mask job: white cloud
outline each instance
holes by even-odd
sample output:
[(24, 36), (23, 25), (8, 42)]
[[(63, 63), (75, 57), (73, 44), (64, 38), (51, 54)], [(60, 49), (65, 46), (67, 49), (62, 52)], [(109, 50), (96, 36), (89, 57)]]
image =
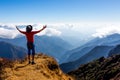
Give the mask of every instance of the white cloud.
[[(6, 25), (2, 24), (1, 26), (0, 24), (0, 37), (5, 38), (15, 38), (23, 34), (19, 33), (15, 27), (15, 25)], [(62, 33), (58, 30), (53, 28), (46, 28), (46, 29), (36, 35), (42, 36), (40, 35), (54, 36), (60, 36), (61, 34)], [(42, 29), (42, 25), (33, 25), (33, 29), (34, 31)], [(20, 30), (25, 31), (25, 27), (26, 29), (25, 25), (17, 25)]]
[(45, 34), (49, 36), (60, 36), (62, 32), (59, 31), (53, 28), (48, 28), (45, 30)]
[[(80, 37), (84, 35), (85, 36), (89, 34), (92, 34), (90, 33), (94, 31), (92, 30), (95, 30), (96, 25), (98, 28), (99, 23), (98, 25), (91, 23), (87, 24), (89, 23), (82, 23), (68, 24), (58, 23), (54, 23), (56, 24), (49, 24), (47, 25), (47, 29), (46, 29), (40, 33), (36, 34), (38, 35), (42, 35), (55, 36), (61, 36), (59, 35), (66, 36), (72, 36), (76, 37), (80, 36)], [(3, 23), (2, 25), (2, 28), (10, 30), (13, 30), (10, 32), (14, 32), (18, 30), (15, 29), (15, 25), (17, 25), (21, 30), (25, 31), (25, 26), (29, 24), (6, 24), (6, 27)], [(31, 24), (33, 27), (33, 29), (34, 31), (38, 30), (42, 28), (43, 24)], [(13, 37), (12, 33), (10, 36), (13, 38), (21, 34), (19, 33), (18, 32), (16, 36), (14, 35)], [(15, 32), (14, 34), (16, 34)]]
[(102, 38), (112, 34), (116, 33), (120, 34), (120, 26), (112, 25), (110, 27), (106, 27), (97, 29), (95, 34), (91, 35), (94, 37), (97, 37)]
[[(81, 39), (82, 38), (86, 39), (86, 38), (94, 36), (95, 37), (104, 37), (111, 34), (116, 33), (120, 33), (120, 24), (118, 23), (81, 23), (69, 24), (58, 23), (54, 24), (47, 24), (47, 28), (43, 31), (42, 32), (37, 34), (37, 35), (42, 36), (40, 35), (55, 36), (71, 36), (76, 37)], [(15, 25), (17, 25), (20, 29), (21, 30), (25, 31), (26, 26), (25, 28), (25, 26), (29, 24), (9, 24), (3, 25), (5, 24), (0, 24), (0, 37), (13, 38), (14, 38), (18, 36), (23, 34), (20, 33), (16, 30)], [(33, 29), (34, 31), (42, 29), (43, 24), (30, 24), (33, 25)]]
[(5, 38), (14, 38), (18, 36), (20, 34), (15, 30), (11, 30), (3, 28), (0, 28), (0, 37)]
[[(41, 35), (54, 36), (60, 36), (62, 32), (55, 28), (56, 27), (51, 27), (47, 26), (47, 28), (41, 32), (36, 35)], [(34, 24), (33, 27), (33, 31), (39, 30), (42, 29), (43, 25), (41, 24)]]
[(12, 29), (15, 29), (15, 25), (9, 24), (11, 25), (0, 24), (0, 28)]

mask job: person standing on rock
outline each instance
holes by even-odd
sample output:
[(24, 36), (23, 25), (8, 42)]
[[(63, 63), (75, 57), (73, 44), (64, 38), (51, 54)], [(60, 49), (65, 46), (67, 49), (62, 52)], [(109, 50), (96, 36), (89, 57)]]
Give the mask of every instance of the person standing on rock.
[[(19, 30), (17, 26), (16, 27), (18, 31), (24, 34), (25, 34), (27, 41), (28, 57), (29, 63), (30, 64), (35, 64), (34, 59), (35, 53), (34, 40), (34, 34), (38, 33), (45, 29), (47, 26), (45, 26), (47, 25), (43, 26), (43, 28), (37, 31), (32, 31), (32, 27), (33, 28), (31, 25), (27, 25), (26, 27), (26, 31), (23, 31)], [(32, 63), (30, 60), (31, 50), (32, 52)]]

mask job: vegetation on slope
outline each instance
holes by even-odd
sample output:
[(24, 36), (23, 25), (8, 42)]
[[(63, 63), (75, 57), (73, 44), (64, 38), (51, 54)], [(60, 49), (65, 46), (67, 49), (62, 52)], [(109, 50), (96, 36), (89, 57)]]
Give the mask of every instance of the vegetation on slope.
[(119, 80), (120, 78), (120, 55), (115, 55), (117, 56), (113, 56), (105, 59), (106, 58), (102, 57), (97, 60), (95, 60), (87, 64), (82, 65), (76, 70), (68, 73), (68, 74), (73, 76), (77, 79), (75, 80)]

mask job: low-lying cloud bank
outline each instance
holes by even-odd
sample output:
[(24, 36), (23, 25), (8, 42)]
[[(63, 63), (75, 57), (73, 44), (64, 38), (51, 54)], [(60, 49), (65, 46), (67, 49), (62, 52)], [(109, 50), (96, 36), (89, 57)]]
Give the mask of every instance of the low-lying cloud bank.
[(102, 38), (107, 36), (110, 35), (117, 33), (120, 34), (120, 26), (109, 26), (111, 27), (107, 27), (96, 29), (96, 33), (91, 36), (96, 37)]
[[(120, 24), (118, 23), (85, 23), (69, 24), (60, 24), (62, 23), (58, 24), (57, 23), (55, 24), (48, 24), (46, 29), (40, 33), (36, 34), (40, 36), (42, 35), (53, 36), (71, 36), (72, 38), (85, 39), (92, 37), (97, 37), (102, 38), (115, 33), (119, 33), (120, 35)], [(15, 27), (17, 25), (21, 31), (22, 29), (24, 32), (27, 24), (7, 24), (3, 25), (5, 24), (0, 24), (0, 37), (7, 38), (15, 38), (19, 36), (22, 36), (22, 34), (17, 31)], [(43, 24), (30, 24), (33, 26), (33, 30), (35, 31), (41, 29), (42, 29)]]
[[(19, 36), (22, 36), (21, 32), (20, 34), (19, 31), (18, 32), (15, 26), (17, 25), (5, 25), (1, 24), (3, 25), (0, 25), (0, 37), (5, 38), (11, 38), (9, 39), (14, 38), (15, 38)], [(61, 34), (62, 33), (58, 30), (53, 28), (48, 28), (50, 27), (47, 28), (43, 31), (42, 32), (37, 34), (39, 36), (43, 35), (52, 36), (60, 36)], [(33, 31), (36, 31), (42, 29), (42, 26), (40, 25), (33, 25)], [(26, 25), (18, 25), (17, 26), (20, 30), (25, 31)]]

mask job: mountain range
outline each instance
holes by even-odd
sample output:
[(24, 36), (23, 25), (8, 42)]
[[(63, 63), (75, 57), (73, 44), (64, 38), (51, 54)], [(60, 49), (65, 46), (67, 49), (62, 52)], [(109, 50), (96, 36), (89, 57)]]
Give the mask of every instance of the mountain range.
[[(59, 61), (60, 58), (63, 54), (64, 56), (64, 53), (68, 50), (72, 48), (72, 45), (65, 41), (59, 37), (53, 36), (35, 36), (35, 45), (36, 53), (39, 52), (47, 54), (54, 57)], [(17, 46), (25, 48), (27, 50), (26, 44), (26, 40), (25, 37), (16, 37), (18, 38), (10, 39), (4, 38), (0, 38), (0, 41), (3, 41), (14, 45)]]
[(112, 56), (113, 55), (120, 54), (120, 45), (118, 45), (115, 47), (109, 52), (108, 57)]
[(21, 59), (25, 58), (26, 54), (27, 51), (25, 51), (27, 50), (21, 47), (17, 46), (16, 46), (12, 44), (2, 41), (0, 41), (0, 57), (10, 59), (10, 60)]
[[(65, 72), (68, 72), (77, 68), (81, 65), (87, 63), (91, 61), (99, 58), (103, 56), (106, 57), (107, 57), (112, 54), (114, 54), (112, 55), (117, 54), (119, 51), (120, 38), (120, 34), (113, 34), (108, 36), (107, 36), (103, 38), (96, 38), (92, 40), (85, 44), (84, 45), (72, 50), (68, 51), (69, 52), (65, 54), (68, 54), (66, 55), (66, 59), (64, 59), (65, 61), (60, 65), (61, 69)], [(118, 52), (115, 52), (113, 53), (113, 49), (115, 51), (114, 49), (117, 49)], [(116, 47), (116, 45), (118, 45), (117, 48)]]
[[(96, 80), (94, 79), (101, 80), (110, 80), (108, 79), (119, 77), (119, 75), (118, 71), (120, 71), (118, 68), (119, 68), (119, 60), (120, 62), (119, 58), (120, 56), (115, 54), (120, 54), (120, 34), (114, 34), (101, 38), (95, 38), (89, 41), (85, 44), (74, 49), (72, 49), (72, 45), (65, 41), (59, 37), (51, 36), (35, 36), (35, 41), (36, 53), (38, 52), (46, 54), (53, 57), (59, 62), (60, 66), (60, 67), (65, 73), (69, 72), (70, 75), (76, 78), (76, 80), (91, 80), (89, 79)], [(25, 57), (27, 52), (26, 45), (26, 41), (25, 37), (16, 37), (18, 38), (10, 39), (4, 38), (0, 38), (0, 57), (11, 59), (21, 59)], [(98, 75), (96, 78), (96, 74)], [(115, 76), (112, 76), (113, 74)], [(111, 69), (112, 71), (109, 70)], [(100, 74), (103, 73), (105, 74)], [(46, 57), (45, 59), (47, 59)], [(102, 65), (102, 69), (101, 67)], [(88, 72), (87, 70), (88, 68)], [(109, 76), (110, 74), (111, 76)], [(117, 56), (114, 56), (115, 55)], [(108, 59), (105, 59), (106, 58)], [(92, 61), (94, 62), (91, 62)], [(115, 67), (116, 66), (118, 67)]]
[[(71, 48), (73, 48), (72, 45), (59, 37), (53, 36), (35, 36), (35, 45), (36, 53), (39, 52), (47, 54), (51, 56), (52, 56), (57, 59), (57, 60), (60, 64), (72, 62), (79, 60), (81, 60), (82, 57), (86, 56), (91, 54), (91, 51), (93, 55), (96, 54), (96, 50), (94, 49), (98, 49), (95, 47), (101, 47), (105, 46), (108, 48), (104, 48), (107, 50), (101, 56), (97, 55), (100, 57), (102, 56), (107, 57), (108, 55), (108, 51), (115, 47), (116, 45), (120, 44), (119, 39), (120, 41), (120, 34), (116, 34), (118, 33), (114, 34), (101, 38), (95, 38), (89, 41), (85, 44), (74, 49)], [(10, 39), (4, 38), (0, 38), (0, 41), (3, 41), (19, 47), (22, 47), (26, 49), (26, 41), (25, 37), (16, 37), (18, 38)], [(88, 61), (92, 60), (97, 59), (93, 56), (90, 60), (88, 59), (89, 60), (82, 63), (90, 62)], [(106, 50), (103, 49), (102, 51), (98, 51), (101, 52)], [(88, 57), (90, 56), (86, 57), (86, 58), (90, 58)]]
[(60, 66), (61, 68), (64, 72), (68, 72), (77, 68), (82, 64), (84, 64), (96, 59), (97, 59), (103, 56), (106, 57), (107, 56), (109, 52), (113, 47), (105, 46), (97, 46), (94, 48), (89, 52), (83, 56), (81, 57), (77, 60), (70, 62), (61, 64)]
[(85, 44), (74, 49), (67, 51), (63, 57), (61, 57), (61, 63), (65, 63), (74, 61), (78, 59), (89, 52), (94, 48), (97, 46), (114, 46), (114, 47), (119, 44), (120, 44), (120, 34), (114, 33), (116, 34), (109, 35), (105, 37), (101, 38), (98, 37), (93, 39), (89, 41)]

